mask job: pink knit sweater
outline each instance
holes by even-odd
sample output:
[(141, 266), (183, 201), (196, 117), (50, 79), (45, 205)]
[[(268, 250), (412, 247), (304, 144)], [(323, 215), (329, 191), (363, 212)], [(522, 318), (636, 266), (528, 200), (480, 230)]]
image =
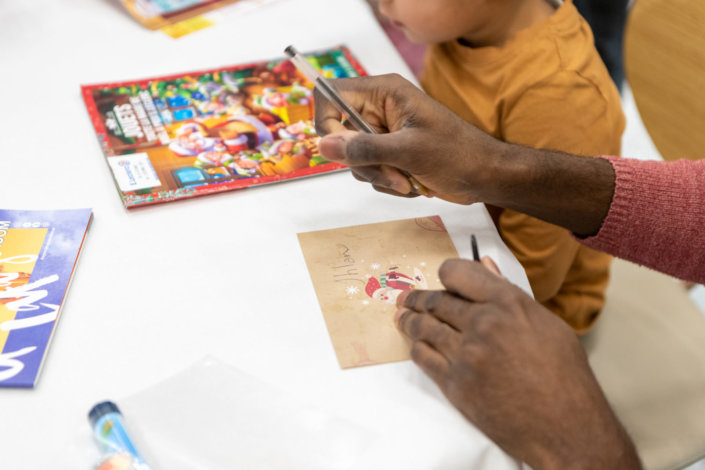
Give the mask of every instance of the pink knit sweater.
[(616, 186), (611, 206), (600, 230), (595, 236), (582, 240), (587, 246), (686, 280), (705, 283), (705, 160), (694, 161), (686, 160), (671, 162), (645, 161), (603, 156), (612, 163), (616, 176)]

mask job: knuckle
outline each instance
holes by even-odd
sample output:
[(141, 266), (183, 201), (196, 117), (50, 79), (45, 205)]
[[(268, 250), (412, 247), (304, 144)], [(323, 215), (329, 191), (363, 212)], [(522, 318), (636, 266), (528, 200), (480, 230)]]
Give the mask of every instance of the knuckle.
[(346, 152), (349, 157), (352, 157), (357, 164), (363, 165), (368, 162), (373, 161), (377, 150), (376, 146), (372, 140), (363, 135), (359, 135), (350, 141), (347, 146)]
[(456, 319), (462, 322), (468, 318), (473, 304), (470, 303), (462, 299), (455, 298), (449, 305), (449, 313), (451, 317)]
[(411, 290), (404, 301), (404, 306), (408, 307), (409, 308), (415, 308), (418, 297), (421, 295), (421, 291)]
[(445, 324), (439, 324), (437, 328), (435, 328), (433, 336), (433, 340), (435, 344), (443, 344), (452, 349), (454, 349), (457, 344), (454, 337), (453, 332), (449, 326)]
[(423, 344), (419, 341), (414, 341), (411, 347), (410, 354), (411, 358), (414, 362), (418, 364), (424, 362), (425, 356), (425, 349)]
[(399, 316), (397, 320), (398, 328), (402, 331), (408, 335), (409, 334), (408, 329), (408, 317), (411, 312), (408, 310), (404, 310)]
[(497, 304), (501, 306), (503, 310), (511, 312), (521, 308), (523, 304), (522, 293), (519, 289), (507, 288), (497, 292)]
[(427, 294), (423, 302), (423, 309), (428, 312), (435, 313), (441, 305), (444, 295), (443, 291), (433, 291)]
[(406, 81), (400, 74), (396, 73), (388, 73), (386, 75), (391, 83), (395, 85), (399, 85)]
[(482, 337), (491, 337), (496, 334), (500, 326), (499, 316), (493, 312), (485, 310), (476, 313), (475, 320), (473, 327), (477, 334)]
[(410, 316), (412, 317), (407, 320), (407, 328), (406, 330), (411, 338), (417, 338), (421, 336), (423, 328), (422, 321), (422, 314), (415, 314)]
[(466, 366), (471, 368), (474, 376), (478, 376), (484, 371), (485, 371), (489, 363), (493, 357), (490, 353), (487, 348), (474, 346), (466, 346), (464, 349), (464, 356), (466, 359)]

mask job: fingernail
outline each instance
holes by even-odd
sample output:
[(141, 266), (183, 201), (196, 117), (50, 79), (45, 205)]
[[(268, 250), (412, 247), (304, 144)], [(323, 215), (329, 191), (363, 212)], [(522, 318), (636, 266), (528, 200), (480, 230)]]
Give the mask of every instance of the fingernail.
[(405, 300), (408, 296), (410, 291), (405, 291), (398, 295), (396, 302), (396, 305), (400, 307), (404, 305), (404, 302)]
[(319, 149), (324, 158), (333, 161), (345, 161), (346, 157), (345, 148), (348, 142), (357, 133), (352, 131), (340, 131), (328, 135), (322, 138), (319, 142)]
[(394, 317), (394, 321), (395, 325), (399, 326), (399, 320), (402, 315), (406, 309), (402, 308), (399, 308), (395, 313)]
[(409, 183), (405, 181), (390, 180), (389, 184), (389, 188), (394, 191), (400, 194), (409, 194), (413, 189)]

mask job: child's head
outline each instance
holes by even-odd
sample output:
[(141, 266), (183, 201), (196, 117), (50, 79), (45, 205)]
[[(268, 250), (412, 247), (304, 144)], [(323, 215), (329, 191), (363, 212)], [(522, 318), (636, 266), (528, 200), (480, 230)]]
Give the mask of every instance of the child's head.
[(378, 4), (380, 13), (404, 31), (410, 41), (427, 44), (443, 42), (464, 37), (476, 30), (482, 28), (490, 22), (493, 0), (379, 0)]
[(527, 26), (539, 14), (546, 14), (547, 8), (551, 8), (546, 0), (378, 0), (378, 8), (380, 13), (389, 19), (404, 31), (408, 39), (414, 42), (428, 44), (444, 42), (461, 38), (479, 45), (499, 45), (518, 28)]

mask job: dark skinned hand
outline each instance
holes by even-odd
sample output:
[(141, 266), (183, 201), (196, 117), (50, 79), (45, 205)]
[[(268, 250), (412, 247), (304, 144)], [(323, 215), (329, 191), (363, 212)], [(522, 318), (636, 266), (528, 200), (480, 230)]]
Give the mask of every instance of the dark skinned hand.
[[(465, 122), (409, 82), (397, 75), (382, 76), (335, 80), (335, 86), (351, 106), (355, 108), (380, 135), (372, 135), (350, 131), (341, 122), (341, 114), (320, 95), (316, 96), (316, 128), (318, 133), (325, 136), (320, 143), (320, 151), (327, 159), (348, 164), (357, 179), (371, 183), (376, 190), (400, 196), (418, 196), (399, 169), (407, 171), (429, 190), (429, 194), (455, 203), (470, 204), (478, 201), (472, 190), (478, 179), (481, 167), (474, 156), (488, 154), (496, 141)], [(469, 153), (466, 146), (476, 147), (477, 152)], [(482, 151), (487, 146), (488, 152)]]
[(641, 469), (640, 464), (631, 441), (611, 410), (590, 368), (585, 354), (572, 330), (562, 321), (518, 288), (499, 276), (491, 260), (484, 258), (482, 264), (464, 260), (448, 260), (440, 267), (439, 276), (446, 291), (415, 290), (398, 298), (397, 325), (412, 341), (411, 355), (414, 362), (435, 381), (447, 398), (466, 417), (509, 454), (527, 463), (534, 469)]

